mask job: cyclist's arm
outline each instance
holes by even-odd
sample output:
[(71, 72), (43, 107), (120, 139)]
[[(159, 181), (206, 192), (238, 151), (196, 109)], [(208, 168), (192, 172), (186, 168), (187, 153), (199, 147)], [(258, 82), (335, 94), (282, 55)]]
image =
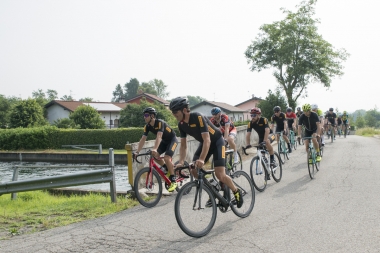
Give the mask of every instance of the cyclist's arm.
[(317, 135), (321, 136), (321, 126), (319, 122), (316, 123), (317, 127)]
[(187, 145), (187, 138), (181, 138), (180, 141), (181, 144), (179, 152), (179, 161), (177, 166), (183, 166), (184, 164), (185, 159), (186, 155)]
[(203, 161), (203, 164), (199, 164), (196, 166), (201, 167), (203, 167), (206, 156), (209, 151), (210, 145), (211, 143), (210, 136), (209, 132), (204, 132), (203, 134), (202, 132), (202, 137), (203, 141), (202, 146), (202, 151), (198, 160), (197, 161), (201, 160), (202, 163)]
[(250, 143), (251, 132), (247, 132), (246, 135), (246, 144), (247, 146), (251, 144)]
[(139, 153), (141, 150), (147, 138), (147, 136), (143, 135), (140, 140), (138, 146), (137, 151), (136, 149), (136, 153)]
[(161, 131), (157, 132), (156, 138), (154, 146), (152, 150), (155, 151), (157, 151), (157, 149), (160, 143), (161, 143), (163, 132), (159, 132)]
[(225, 127), (224, 132), (224, 138), (226, 141), (229, 135), (229, 132), (230, 124), (228, 123), (226, 123), (224, 127)]

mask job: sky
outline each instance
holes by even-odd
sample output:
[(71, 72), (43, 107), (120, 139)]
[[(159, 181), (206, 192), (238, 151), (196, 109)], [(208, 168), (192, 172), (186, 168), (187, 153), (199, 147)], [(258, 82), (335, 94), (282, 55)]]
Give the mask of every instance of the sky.
[[(56, 90), (59, 98), (69, 94), (75, 99), (89, 97), (101, 102), (111, 102), (113, 92), (118, 84), (123, 85), (136, 77), (140, 83), (158, 79), (165, 83), (170, 99), (179, 96), (199, 96), (208, 100), (236, 105), (254, 96), (265, 98), (269, 89), (274, 90), (278, 85), (270, 69), (259, 72), (251, 72), (244, 53), (247, 48), (258, 35), (260, 26), (282, 20), (285, 16), (279, 8), (295, 11), (301, 0), (244, 0), (234, 1), (194, 0), (190, 1), (170, 0), (80, 0), (53, 1), (49, 0), (0, 0), (0, 94), (25, 99), (32, 96), (32, 92), (41, 89), (45, 92), (49, 89)], [(321, 19), (317, 31), (337, 49), (343, 48), (351, 55), (343, 64), (344, 75), (333, 79), (328, 91), (319, 83), (310, 84), (307, 97), (297, 100), (299, 106), (304, 103), (317, 104), (323, 111), (331, 107), (352, 112), (358, 109), (370, 110), (380, 105), (377, 93), (380, 89), (377, 85), (380, 62), (379, 2), (375, 0), (352, 1), (342, 0), (318, 0), (315, 18)]]

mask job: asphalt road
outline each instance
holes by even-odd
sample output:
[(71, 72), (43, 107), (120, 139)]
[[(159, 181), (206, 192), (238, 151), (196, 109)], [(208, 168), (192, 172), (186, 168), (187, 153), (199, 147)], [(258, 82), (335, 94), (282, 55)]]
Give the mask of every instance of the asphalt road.
[[(297, 148), (284, 166), (282, 181), (278, 183), (271, 180), (263, 193), (256, 192), (256, 203), (253, 211), (249, 217), (243, 219), (236, 216), (231, 212), (223, 213), (218, 212), (216, 224), (210, 233), (202, 238), (196, 239), (185, 235), (178, 226), (174, 216), (174, 196), (164, 197), (156, 207), (148, 209), (141, 206), (105, 217), (28, 235), (17, 236), (7, 240), (0, 241), (0, 252), (163, 252), (338, 252), (380, 252), (380, 167), (377, 160), (380, 154), (380, 139), (369, 137), (349, 136), (345, 139), (341, 138), (332, 144), (327, 142), (320, 170), (312, 181), (308, 175), (304, 145)], [(244, 163), (244, 169), (249, 170), (249, 160)]]

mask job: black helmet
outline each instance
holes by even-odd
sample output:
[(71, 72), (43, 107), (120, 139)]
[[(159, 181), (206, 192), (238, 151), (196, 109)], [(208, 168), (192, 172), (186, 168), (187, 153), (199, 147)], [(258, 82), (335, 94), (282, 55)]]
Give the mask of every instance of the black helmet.
[(156, 110), (152, 107), (148, 107), (143, 110), (143, 114), (147, 113), (157, 115), (157, 114)]
[(181, 110), (189, 105), (188, 99), (185, 97), (176, 97), (178, 98), (174, 98), (170, 103), (169, 107), (171, 111), (176, 111)]
[(333, 108), (329, 108), (329, 111), (333, 111), (334, 109)]
[(290, 107), (288, 107), (286, 111), (288, 112), (292, 112), (292, 108)]
[(278, 106), (275, 106), (273, 109), (274, 112), (280, 112), (281, 110), (282, 109)]

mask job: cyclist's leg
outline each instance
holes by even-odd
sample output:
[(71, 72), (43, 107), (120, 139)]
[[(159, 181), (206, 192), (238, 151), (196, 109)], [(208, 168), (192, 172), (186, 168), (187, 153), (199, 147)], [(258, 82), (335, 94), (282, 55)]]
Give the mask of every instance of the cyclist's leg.
[(231, 148), (234, 149), (234, 163), (239, 163), (239, 158), (237, 152), (237, 147), (234, 140), (235, 140), (237, 133), (237, 131), (235, 127), (234, 129), (232, 129), (228, 136), (227, 140)]

